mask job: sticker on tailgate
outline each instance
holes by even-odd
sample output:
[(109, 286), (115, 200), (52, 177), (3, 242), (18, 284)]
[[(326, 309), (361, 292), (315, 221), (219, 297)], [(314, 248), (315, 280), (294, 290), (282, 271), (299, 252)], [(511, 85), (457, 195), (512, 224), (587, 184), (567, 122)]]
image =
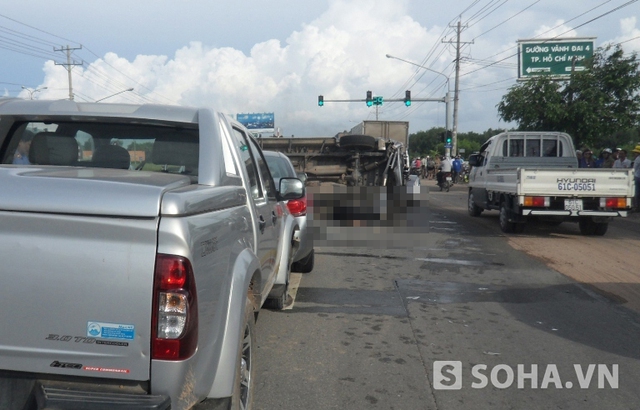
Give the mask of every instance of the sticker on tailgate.
[(127, 324), (119, 324), (100, 322), (88, 322), (87, 327), (87, 336), (97, 338), (117, 340), (133, 340), (135, 335), (135, 326)]

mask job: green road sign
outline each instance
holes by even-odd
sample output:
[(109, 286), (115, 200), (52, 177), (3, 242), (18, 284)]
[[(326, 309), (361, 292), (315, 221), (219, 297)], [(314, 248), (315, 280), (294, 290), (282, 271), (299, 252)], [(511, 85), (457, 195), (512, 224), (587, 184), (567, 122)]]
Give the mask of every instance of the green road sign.
[(569, 77), (572, 71), (581, 71), (585, 69), (584, 64), (585, 60), (593, 56), (594, 42), (594, 38), (573, 38), (569, 39), (555, 39), (519, 40), (519, 71), (518, 75), (519, 79), (524, 79), (536, 76), (547, 75), (557, 78), (562, 78)]

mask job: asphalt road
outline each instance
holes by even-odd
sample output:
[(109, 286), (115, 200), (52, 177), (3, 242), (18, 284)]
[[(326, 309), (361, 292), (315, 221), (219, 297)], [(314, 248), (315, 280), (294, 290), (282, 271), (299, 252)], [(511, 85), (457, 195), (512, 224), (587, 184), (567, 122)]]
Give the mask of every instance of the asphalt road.
[[(603, 291), (592, 284), (582, 284), (550, 267), (554, 261), (527, 250), (525, 245), (544, 243), (562, 256), (564, 243), (577, 241), (577, 227), (566, 223), (552, 231), (547, 227), (536, 227), (515, 238), (503, 236), (497, 225), (497, 215), (488, 214), (476, 219), (465, 214), (466, 198), (464, 187), (456, 186), (450, 193), (430, 192), (418, 215), (407, 216), (418, 229), (406, 234), (413, 246), (376, 246), (390, 233), (378, 228), (338, 228), (335, 238), (357, 238), (337, 246), (317, 247), (315, 271), (302, 275), (292, 309), (278, 312), (262, 310), (257, 321), (256, 393), (255, 404), (260, 409), (637, 409), (640, 397), (636, 382), (640, 377), (640, 315), (628, 305), (633, 302)], [(605, 239), (613, 249), (640, 237), (632, 219), (614, 223)], [(579, 246), (587, 256), (601, 248), (600, 241), (592, 237)]]

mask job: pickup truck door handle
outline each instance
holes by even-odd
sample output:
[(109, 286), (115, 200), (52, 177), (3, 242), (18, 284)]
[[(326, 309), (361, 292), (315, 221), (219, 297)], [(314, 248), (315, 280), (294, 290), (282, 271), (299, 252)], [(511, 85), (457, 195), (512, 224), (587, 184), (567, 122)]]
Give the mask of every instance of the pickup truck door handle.
[(275, 212), (273, 210), (272, 212), (272, 221), (273, 225), (275, 225), (277, 220), (277, 216)]
[(261, 214), (259, 217), (259, 229), (261, 233), (265, 233), (264, 232), (266, 226), (266, 222)]

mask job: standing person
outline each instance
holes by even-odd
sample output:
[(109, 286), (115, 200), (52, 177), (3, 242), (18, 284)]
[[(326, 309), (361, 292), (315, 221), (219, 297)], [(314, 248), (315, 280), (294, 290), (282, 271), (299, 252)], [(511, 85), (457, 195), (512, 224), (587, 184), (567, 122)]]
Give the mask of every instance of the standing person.
[(416, 174), (419, 178), (421, 173), (422, 167), (422, 162), (420, 157), (417, 157), (416, 160), (416, 165), (415, 163), (416, 170)]
[(580, 150), (576, 150), (576, 156), (578, 161), (579, 167), (582, 160), (582, 151)]
[(614, 168), (621, 168), (626, 169), (631, 167), (631, 161), (627, 158), (627, 154), (626, 150), (622, 149), (618, 152), (618, 159), (614, 162), (613, 167)]
[(421, 172), (421, 178), (425, 179), (427, 175), (426, 170), (427, 165), (427, 161), (428, 157), (423, 157), (421, 161), (421, 167), (422, 165)]
[(427, 157), (427, 178), (432, 180), (436, 177), (435, 176), (436, 163), (433, 157)]
[(587, 149), (584, 150), (582, 154), (582, 158), (579, 163), (579, 167), (582, 168), (596, 168), (596, 164), (591, 150), (587, 148)]
[(609, 148), (605, 148), (601, 153), (599, 158), (596, 162), (596, 167), (599, 168), (612, 168), (613, 166), (614, 161), (615, 161), (612, 156), (612, 150)]
[(459, 155), (458, 154), (452, 162), (452, 178), (454, 183), (458, 183), (458, 178), (462, 169), (462, 162)]
[(631, 151), (634, 155), (633, 168), (634, 172), (635, 188), (634, 205), (634, 209), (636, 212), (640, 211), (640, 143)]

